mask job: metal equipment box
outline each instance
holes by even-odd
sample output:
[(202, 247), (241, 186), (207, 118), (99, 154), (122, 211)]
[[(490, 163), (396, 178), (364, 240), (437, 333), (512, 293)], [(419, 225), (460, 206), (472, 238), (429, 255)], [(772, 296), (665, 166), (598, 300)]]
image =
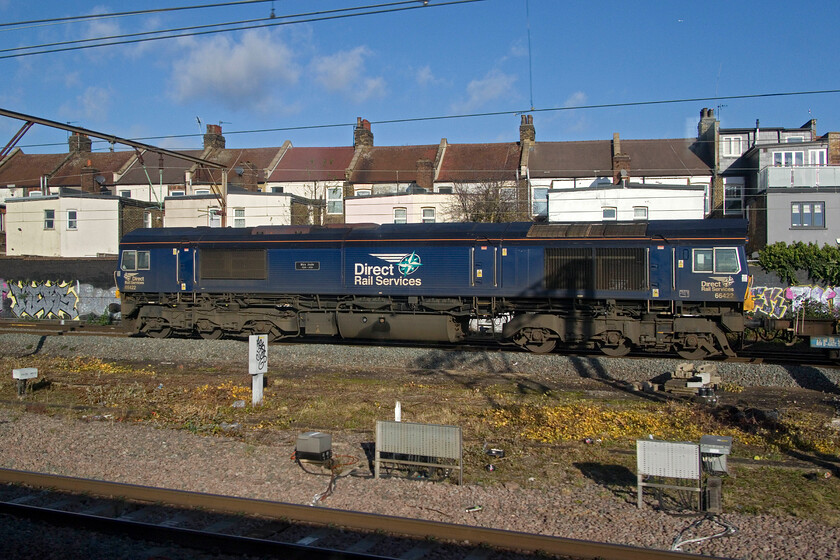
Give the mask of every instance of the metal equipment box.
[(332, 455), (331, 444), (331, 435), (323, 432), (314, 431), (301, 434), (297, 437), (296, 443), (295, 455), (298, 460), (315, 461), (326, 461), (330, 459)]
[(733, 437), (725, 436), (703, 435), (700, 440), (700, 450), (704, 471), (711, 474), (728, 474), (727, 463), (727, 455), (731, 454)]

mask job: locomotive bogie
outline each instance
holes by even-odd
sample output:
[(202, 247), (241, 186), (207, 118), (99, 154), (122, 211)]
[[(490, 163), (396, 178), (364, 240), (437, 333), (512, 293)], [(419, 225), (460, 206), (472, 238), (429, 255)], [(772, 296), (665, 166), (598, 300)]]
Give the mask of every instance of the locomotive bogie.
[(675, 350), (690, 358), (730, 352), (725, 333), (744, 331), (742, 309), (749, 279), (744, 250), (746, 225), (739, 219), (598, 224), (431, 224), (325, 228), (158, 229), (136, 230), (122, 239), (122, 268), (117, 274), (124, 319), (148, 336), (198, 335), (208, 339), (266, 332), (272, 339), (316, 335), (355, 339), (457, 342), (470, 337), (469, 324), (481, 320), (503, 325), (492, 333), (502, 343), (510, 343), (535, 352), (549, 352), (559, 346), (598, 348), (607, 355), (621, 356), (633, 349), (658, 351)]

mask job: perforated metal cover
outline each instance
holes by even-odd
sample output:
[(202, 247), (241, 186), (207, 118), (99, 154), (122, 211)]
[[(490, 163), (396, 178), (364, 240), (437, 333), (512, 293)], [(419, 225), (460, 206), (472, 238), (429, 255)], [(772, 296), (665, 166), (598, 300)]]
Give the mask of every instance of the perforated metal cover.
[(377, 421), (376, 427), (377, 433), (376, 441), (377, 451), (381, 452), (446, 458), (461, 460), (461, 428), (456, 426), (386, 421)]
[(700, 448), (698, 444), (687, 442), (671, 442), (651, 440), (637, 440), (637, 471), (639, 475), (657, 476), (674, 478), (697, 479), (701, 478), (700, 455)]

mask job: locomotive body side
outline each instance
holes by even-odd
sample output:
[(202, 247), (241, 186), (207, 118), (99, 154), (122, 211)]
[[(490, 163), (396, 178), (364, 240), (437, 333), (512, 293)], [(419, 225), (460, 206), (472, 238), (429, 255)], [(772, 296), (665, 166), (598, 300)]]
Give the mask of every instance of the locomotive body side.
[(470, 321), (485, 319), (504, 323), (502, 340), (538, 352), (550, 351), (558, 344), (598, 347), (610, 355), (620, 355), (635, 347), (657, 350), (677, 349), (690, 357), (730, 351), (724, 334), (743, 328), (742, 308), (748, 274), (743, 248), (745, 225), (712, 220), (701, 223), (671, 222), (592, 224), (450, 224), (328, 228), (277, 228), (136, 230), (123, 238), (118, 284), (123, 300), (123, 318), (150, 337), (197, 333), (206, 338), (264, 332), (273, 338), (314, 335), (393, 340), (460, 341), (468, 335)]

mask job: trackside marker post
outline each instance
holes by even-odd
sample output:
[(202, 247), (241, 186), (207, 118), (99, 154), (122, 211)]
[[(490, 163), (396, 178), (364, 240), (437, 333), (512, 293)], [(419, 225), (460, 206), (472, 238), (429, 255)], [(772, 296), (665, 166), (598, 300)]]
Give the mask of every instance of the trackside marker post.
[(37, 378), (38, 370), (37, 368), (20, 368), (16, 369), (13, 369), (13, 379), (17, 380), (17, 392), (19, 396), (23, 396), (26, 390), (27, 380)]
[(249, 335), (249, 372), (252, 377), (252, 406), (258, 406), (262, 405), (263, 399), (263, 393), (264, 375), (267, 371), (268, 355), (268, 344), (267, 335)]

